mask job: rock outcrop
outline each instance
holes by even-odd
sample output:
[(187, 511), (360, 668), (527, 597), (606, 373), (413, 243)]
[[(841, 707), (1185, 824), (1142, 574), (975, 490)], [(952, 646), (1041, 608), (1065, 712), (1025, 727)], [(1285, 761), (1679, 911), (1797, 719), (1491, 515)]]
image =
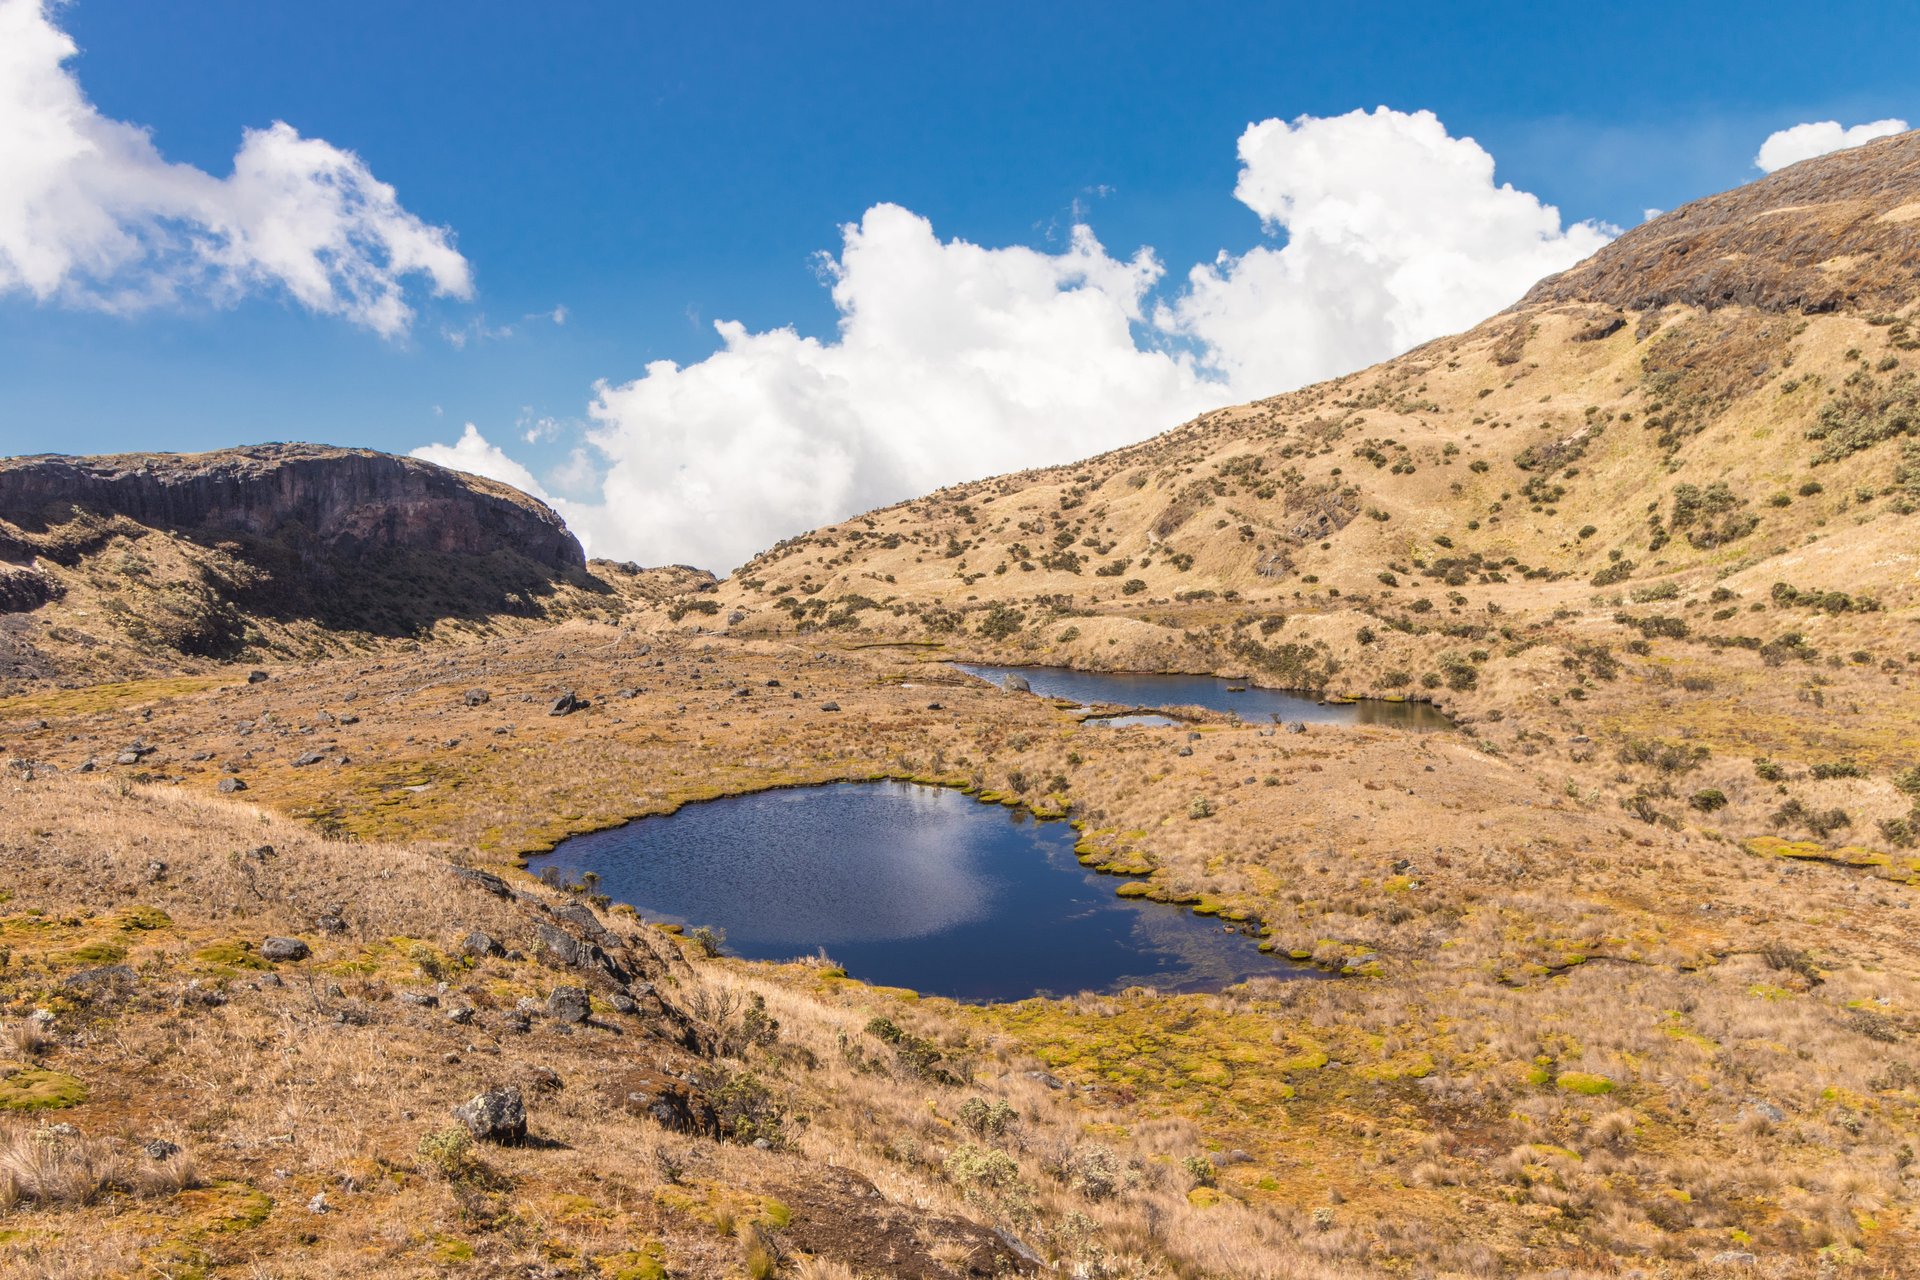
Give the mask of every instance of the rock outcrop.
[(76, 511), (125, 517), (143, 526), (196, 535), (238, 534), (271, 539), (295, 536), (306, 546), (348, 564), (371, 553), (398, 550), (480, 557), (504, 549), (561, 574), (586, 567), (581, 545), (551, 508), (505, 485), (415, 459), (367, 451), (301, 444), (266, 444), (198, 454), (136, 454), (84, 457), (49, 455), (0, 459), (0, 517), (30, 534), (71, 519)]

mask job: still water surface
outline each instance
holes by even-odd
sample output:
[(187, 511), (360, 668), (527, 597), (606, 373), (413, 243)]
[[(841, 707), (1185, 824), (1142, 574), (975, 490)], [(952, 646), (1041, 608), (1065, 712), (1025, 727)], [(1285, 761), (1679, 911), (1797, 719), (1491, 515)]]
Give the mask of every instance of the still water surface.
[(679, 812), (569, 839), (540, 861), (572, 879), (589, 870), (601, 876), (600, 889), (652, 919), (725, 930), (727, 951), (750, 959), (785, 960), (824, 951), (855, 979), (971, 1001), (1015, 1000), (1038, 994), (1109, 992), (1139, 983), (1170, 991), (1213, 990), (1255, 975), (1308, 978), (1317, 972), (1259, 953), (1253, 940), (1178, 906), (1115, 897), (1118, 879), (1085, 870), (1074, 857), (1074, 830), (943, 788), (883, 782), (836, 784), (759, 793), (688, 806)]
[[(1310, 696), (1207, 675), (1100, 673), (1067, 668), (954, 664), (960, 670), (1002, 686), (1010, 675), (1024, 676), (1037, 696), (1072, 699), (1083, 704), (1106, 703), (1138, 708), (1197, 706), (1235, 715), (1247, 722), (1270, 723), (1275, 719), (1326, 723), (1380, 725), (1417, 730), (1451, 729), (1449, 719), (1432, 704), (1365, 699), (1347, 705), (1323, 705)], [(1100, 723), (1171, 723), (1162, 717), (1104, 721)]]

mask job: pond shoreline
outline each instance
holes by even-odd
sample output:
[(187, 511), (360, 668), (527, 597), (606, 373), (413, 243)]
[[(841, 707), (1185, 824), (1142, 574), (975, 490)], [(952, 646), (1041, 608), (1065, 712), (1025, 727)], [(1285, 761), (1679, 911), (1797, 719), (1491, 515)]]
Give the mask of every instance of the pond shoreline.
[[(1299, 722), (1378, 727), (1414, 732), (1449, 732), (1460, 728), (1435, 701), (1420, 697), (1358, 698), (1326, 694), (1325, 690), (1299, 690), (1261, 685), (1248, 676), (1211, 673), (1123, 672), (1050, 665), (982, 663), (951, 659), (942, 664), (970, 678), (1088, 710), (1088, 718), (1150, 714), (1190, 721), (1199, 718), (1181, 713), (1194, 709), (1226, 715), (1241, 723), (1259, 725)], [(1166, 699), (1142, 701), (1139, 695), (1157, 684), (1165, 687)], [(1093, 713), (1101, 707), (1120, 707), (1121, 711)], [(1015, 677), (1024, 687), (1010, 686)]]
[[(1016, 823), (1031, 819), (1040, 825), (1064, 821), (1077, 835), (1070, 850), (1080, 872), (1117, 881), (1112, 900), (1187, 908), (1181, 914), (1198, 921), (1219, 922), (1219, 935), (1268, 959), (1273, 965), (1272, 975), (1244, 971), (1216, 985), (1176, 986), (1170, 994), (1218, 991), (1259, 976), (1291, 980), (1333, 977), (1337, 971), (1305, 957), (1279, 952), (1273, 947), (1266, 922), (1249, 912), (1200, 894), (1177, 895), (1154, 880), (1152, 868), (1134, 869), (1112, 857), (1113, 852), (1084, 839), (1084, 823), (1069, 816), (1069, 809), (975, 787), (962, 780), (898, 774), (877, 774), (831, 781), (783, 784), (725, 795), (693, 799), (671, 811), (644, 816), (665, 818), (721, 800), (740, 802), (783, 792), (863, 787), (880, 783), (950, 792), (982, 804), (1021, 811)], [(640, 825), (641, 817), (569, 838), (538, 858), (557, 874), (565, 874), (554, 861), (570, 844)], [(645, 907), (616, 891), (609, 895), (643, 916), (664, 927), (679, 918), (688, 929), (703, 923), (654, 906)], [(1041, 990), (1030, 995), (976, 998), (947, 996), (968, 1003), (1002, 1004), (1030, 998), (1070, 998), (1070, 993)], [(855, 976), (853, 980), (880, 986), (900, 986), (883, 975)], [(783, 963), (781, 958), (766, 955), (735, 957), (747, 963)], [(543, 874), (530, 857), (526, 868), (533, 874)], [(1151, 978), (1126, 985), (1154, 987)], [(813, 943), (819, 949), (831, 952), (832, 944)]]

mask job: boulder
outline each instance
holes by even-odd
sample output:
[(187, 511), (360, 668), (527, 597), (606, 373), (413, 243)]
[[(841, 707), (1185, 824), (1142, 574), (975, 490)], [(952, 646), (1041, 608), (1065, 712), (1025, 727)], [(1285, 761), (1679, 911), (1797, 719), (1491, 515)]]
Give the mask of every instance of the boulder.
[(495, 874), (470, 868), (454, 867), (451, 873), (458, 879), (497, 897), (509, 900), (513, 895), (511, 889), (505, 880)]
[(261, 943), (260, 954), (262, 958), (275, 962), (287, 962), (304, 960), (310, 956), (310, 949), (307, 943), (297, 938), (277, 936), (269, 936)]
[(520, 1143), (527, 1136), (527, 1120), (524, 1099), (520, 1089), (512, 1084), (488, 1089), (452, 1109), (452, 1113), (476, 1140), (507, 1144)]
[(565, 1025), (573, 1025), (583, 1023), (589, 1019), (591, 1011), (588, 991), (579, 987), (564, 986), (555, 988), (549, 995), (546, 1006), (548, 1016)]
[(584, 944), (559, 928), (545, 922), (536, 925), (536, 941), (542, 955), (553, 962), (568, 967), (582, 967), (585, 960)]
[(505, 946), (483, 931), (476, 929), (470, 931), (463, 940), (462, 946), (465, 953), (477, 958), (505, 956)]

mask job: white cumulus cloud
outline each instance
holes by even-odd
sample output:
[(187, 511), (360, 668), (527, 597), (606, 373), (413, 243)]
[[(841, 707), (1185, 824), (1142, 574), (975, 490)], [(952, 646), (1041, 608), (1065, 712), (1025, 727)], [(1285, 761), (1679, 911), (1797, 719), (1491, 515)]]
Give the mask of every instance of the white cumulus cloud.
[(411, 456), (452, 469), (505, 483), (543, 501), (552, 501), (531, 471), (484, 438), (473, 422), (465, 423), (461, 437), (453, 444), (431, 444), (413, 449)]
[(586, 438), (608, 462), (600, 504), (578, 517), (594, 547), (660, 560), (731, 566), (786, 535), (965, 478), (1074, 458), (1144, 437), (1222, 399), (1181, 356), (1138, 346), (1131, 329), (1162, 269), (1148, 252), (1117, 260), (1082, 226), (1060, 254), (939, 240), (927, 219), (885, 203), (843, 229), (843, 251), (822, 263), (840, 319), (838, 335), (826, 342), (785, 329), (754, 333), (734, 321), (715, 324), (722, 349), (694, 365), (654, 362), (633, 382), (599, 385)]
[(146, 129), (100, 115), (67, 65), (78, 49), (52, 19), (50, 0), (0, 0), (0, 295), (21, 291), (39, 300), (124, 312), (195, 296), (225, 305), (252, 291), (279, 290), (314, 312), (342, 317), (389, 337), (405, 332), (414, 313), (406, 298), (406, 278), (422, 275), (436, 294), (466, 297), (472, 292), (469, 268), (446, 229), (428, 225), (399, 205), (392, 187), (376, 179), (361, 158), (280, 122), (244, 132), (230, 175), (222, 177), (164, 159)]
[(1363, 367), (1437, 336), (1464, 329), (1518, 299), (1537, 279), (1575, 264), (1605, 244), (1618, 230), (1586, 221), (1563, 227), (1558, 209), (1494, 179), (1494, 158), (1470, 138), (1452, 138), (1432, 112), (1403, 113), (1383, 107), (1329, 118), (1270, 119), (1249, 126), (1238, 141), (1242, 167), (1234, 195), (1286, 241), (1278, 246), (1261, 245), (1192, 269), (1183, 295), (1159, 308), (1155, 319), (1163, 329), (1198, 341), (1206, 368), (1220, 375), (1242, 396), (1267, 395)]
[(1906, 121), (1894, 117), (1847, 127), (1834, 120), (1802, 123), (1773, 133), (1763, 142), (1754, 160), (1755, 166), (1769, 173), (1806, 159), (1857, 146), (1874, 139), (1904, 132), (1909, 128)]
[[(840, 323), (830, 339), (718, 322), (719, 350), (695, 363), (653, 362), (632, 382), (598, 384), (583, 436), (601, 470), (597, 498), (560, 507), (594, 554), (728, 569), (783, 537), (954, 482), (1023, 467), (1066, 462), (1150, 436), (1210, 407), (1279, 392), (1384, 359), (1421, 342), (1471, 325), (1606, 243), (1613, 229), (1585, 222), (1564, 226), (1557, 209), (1494, 180), (1492, 157), (1470, 139), (1453, 139), (1433, 114), (1381, 110), (1326, 119), (1264, 120), (1243, 134), (1238, 195), (1277, 240), (1193, 269), (1171, 297), (1159, 296), (1164, 269), (1150, 249), (1116, 258), (1081, 224), (1060, 253), (941, 239), (927, 220), (897, 205), (876, 205), (844, 230), (840, 255), (821, 259)], [(498, 451), (472, 428), (453, 449), (491, 467)], [(584, 492), (582, 458), (563, 468), (568, 492)]]

